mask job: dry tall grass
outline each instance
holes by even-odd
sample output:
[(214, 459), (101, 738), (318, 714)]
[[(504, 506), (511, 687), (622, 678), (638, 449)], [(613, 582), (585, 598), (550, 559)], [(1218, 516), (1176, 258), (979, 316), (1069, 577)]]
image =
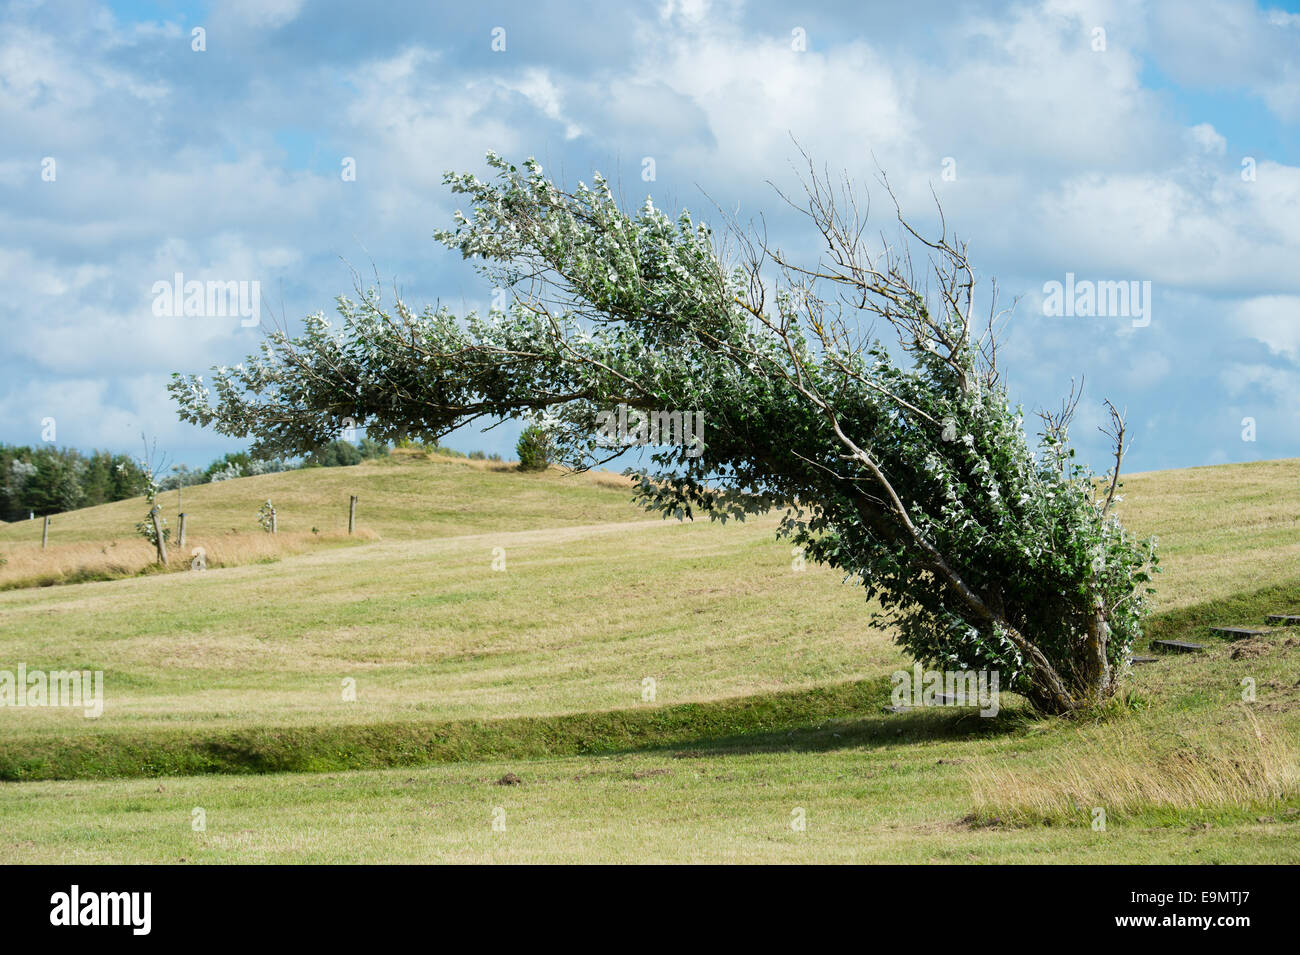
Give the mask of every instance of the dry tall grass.
[(1263, 724), (1244, 707), (1221, 723), (1172, 732), (1133, 721), (1080, 730), (1069, 746), (1046, 753), (1039, 765), (996, 764), (986, 756), (973, 768), (971, 782), (978, 816), (1016, 823), (1031, 823), (1088, 820), (1093, 807), (1103, 808), (1109, 817), (1119, 818), (1151, 810), (1245, 809), (1269, 805), (1300, 793), (1300, 741), (1277, 726)]
[(168, 550), (169, 562), (166, 569), (157, 563), (154, 547), (143, 538), (53, 543), (43, 550), (38, 542), (10, 544), (4, 549), (5, 563), (0, 565), (0, 590), (126, 577), (146, 572), (172, 572), (193, 570), (200, 554), (206, 568), (241, 565), (274, 559), (323, 547), (379, 539), (375, 532), (362, 528), (350, 537), (345, 533), (282, 532), (272, 535), (263, 531), (235, 532), (189, 538), (183, 550), (173, 543)]

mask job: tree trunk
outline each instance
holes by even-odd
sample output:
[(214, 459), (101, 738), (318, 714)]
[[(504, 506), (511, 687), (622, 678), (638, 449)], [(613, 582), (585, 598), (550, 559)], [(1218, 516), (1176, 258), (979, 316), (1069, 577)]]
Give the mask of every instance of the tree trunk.
[(1088, 687), (1094, 703), (1101, 703), (1110, 692), (1113, 681), (1112, 669), (1109, 662), (1108, 651), (1109, 628), (1101, 601), (1098, 599), (1089, 618), (1086, 638)]

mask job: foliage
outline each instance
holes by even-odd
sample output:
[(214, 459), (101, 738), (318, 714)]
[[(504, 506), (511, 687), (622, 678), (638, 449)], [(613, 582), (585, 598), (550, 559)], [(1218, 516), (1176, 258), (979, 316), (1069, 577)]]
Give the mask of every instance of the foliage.
[(87, 456), (71, 448), (12, 446), (0, 444), (0, 519), (9, 522), (28, 519), (30, 515), (42, 516), (129, 498), (141, 493), (143, 476), (130, 456), (96, 450)]
[(165, 460), (158, 458), (155, 443), (152, 449), (145, 440), (145, 453), (137, 463), (142, 475), (145, 495), (149, 508), (144, 518), (135, 525), (135, 532), (156, 547), (160, 529), (164, 543), (171, 541), (171, 533), (166, 520), (159, 508), (158, 515), (158, 528), (154, 526), (153, 515), (158, 496), (162, 491), (161, 479), (157, 475), (166, 469)]
[(341, 439), (335, 439), (313, 453), (308, 457), (305, 466), (321, 466), (326, 467), (351, 466), (362, 463), (363, 456), (359, 448), (355, 445)]
[(516, 445), (520, 471), (541, 471), (547, 469), (555, 460), (556, 451), (553, 440), (545, 427), (537, 423), (531, 423), (523, 429)]
[(255, 459), (251, 462), (248, 474), (252, 476), (275, 473), (296, 469), (297, 465), (277, 457), (268, 459)]
[(275, 517), (275, 509), (270, 498), (259, 508), (256, 515), (259, 526), (267, 533), (272, 533), (275, 529), (276, 524)]
[(160, 490), (169, 491), (206, 483), (209, 479), (204, 471), (192, 468), (183, 464), (173, 465), (170, 474), (159, 482)]
[[(642, 411), (700, 410), (708, 426), (703, 450), (670, 446), (639, 472), (638, 500), (665, 515), (725, 519), (785, 508), (782, 531), (810, 557), (840, 570), (879, 602), (902, 644), (917, 660), (946, 669), (990, 669), (1049, 713), (1089, 708), (1113, 693), (1146, 611), (1155, 542), (1134, 540), (1112, 512), (1125, 444), (1123, 418), (1112, 408), (1115, 466), (1103, 480), (1073, 461), (1067, 438), (1074, 405), (1044, 419), (1037, 455), (997, 367), (994, 309), (983, 332), (972, 324), (974, 274), (963, 245), (945, 234), (926, 240), (900, 218), (900, 242), (873, 253), (856, 197), (810, 170), (803, 209), (826, 246), (821, 260), (800, 266), (756, 236), (733, 229), (733, 252), (725, 255), (711, 228), (684, 212), (671, 218), (648, 201), (633, 214), (622, 210), (602, 177), (565, 192), (531, 159), (521, 169), (489, 154), (496, 181), (450, 173), (445, 181), (473, 207), (438, 238), (479, 265), (488, 281), (516, 292), (511, 310), (458, 318), (442, 307), (415, 313), (401, 300), (388, 308), (376, 289), (337, 299), (341, 329), (318, 313), (307, 318), (301, 337), (274, 331), (246, 364), (217, 370), (213, 381), (176, 375), (170, 388), (184, 419), (231, 435), (255, 437), (255, 453), (306, 453), (330, 440), (330, 423), (349, 416), (383, 439), (437, 438), (469, 420), (545, 413), (558, 457), (577, 468), (600, 462), (596, 416), (620, 403)], [(929, 259), (932, 275), (923, 282), (912, 273), (912, 244)], [(893, 344), (870, 337), (878, 319), (895, 334)]]
[(388, 452), (388, 445), (384, 443), (366, 436), (361, 438), (358, 447), (363, 460), (369, 460), (382, 458), (387, 456)]
[(246, 451), (228, 452), (208, 465), (204, 472), (207, 482), (217, 482), (234, 479), (248, 474), (252, 463), (252, 456)]

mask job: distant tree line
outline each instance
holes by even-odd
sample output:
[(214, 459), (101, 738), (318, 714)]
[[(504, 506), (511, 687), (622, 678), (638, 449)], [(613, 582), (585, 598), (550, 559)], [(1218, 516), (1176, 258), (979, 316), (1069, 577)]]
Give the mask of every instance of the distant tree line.
[[(135, 497), (145, 493), (146, 475), (139, 461), (128, 455), (96, 450), (87, 455), (71, 447), (0, 445), (0, 520), (12, 522)], [(158, 481), (160, 491), (242, 477), (308, 467), (332, 467), (353, 465), (388, 454), (387, 444), (363, 437), (358, 445), (336, 439), (299, 461), (257, 458), (244, 451), (225, 454), (201, 470), (178, 464)]]
[(34, 515), (41, 516), (128, 498), (141, 493), (144, 475), (138, 463), (128, 455), (96, 450), (88, 455), (71, 448), (11, 446), (0, 444), (0, 519), (12, 522)]
[[(144, 495), (148, 484), (147, 475), (140, 461), (129, 455), (96, 450), (87, 455), (71, 447), (0, 445), (0, 521), (13, 522)], [(338, 438), (300, 459), (268, 458), (255, 456), (246, 451), (228, 452), (201, 469), (179, 464), (167, 469), (166, 475), (158, 475), (158, 490), (163, 491), (238, 478), (304, 468), (351, 466), (389, 454), (388, 444), (363, 436), (357, 445)], [(476, 451), (465, 454), (437, 444), (402, 440), (397, 446), (451, 457), (500, 461), (500, 455)]]

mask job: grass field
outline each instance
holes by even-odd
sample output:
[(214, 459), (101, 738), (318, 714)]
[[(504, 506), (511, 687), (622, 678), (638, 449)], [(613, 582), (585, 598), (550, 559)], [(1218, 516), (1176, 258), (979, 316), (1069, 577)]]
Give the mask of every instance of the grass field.
[[(888, 674), (909, 664), (871, 619), (861, 593), (821, 567), (798, 570), (771, 517), (738, 526), (646, 520), (616, 475), (525, 475), (483, 463), (406, 458), (355, 467), (292, 472), (185, 489), (192, 539), (222, 555), (205, 570), (152, 574), (124, 564), (113, 579), (39, 587), (17, 585), (79, 572), (71, 550), (57, 573), (40, 553), (38, 521), (0, 527), (1, 574), (26, 559), (0, 595), (0, 668), (104, 670), (105, 712), (95, 721), (70, 708), (0, 708), (0, 840), (15, 861), (671, 861), (1300, 861), (1300, 629), (1232, 645), (1209, 637), (1207, 625), (1259, 623), (1263, 612), (1300, 612), (1300, 460), (1135, 475), (1126, 482), (1123, 518), (1134, 530), (1159, 536), (1164, 566), (1152, 636), (1193, 638), (1209, 649), (1137, 668), (1115, 707), (1086, 723), (1035, 719), (1008, 693), (996, 720), (944, 709), (888, 714)], [(138, 499), (56, 517), (50, 547), (123, 548), (144, 504)], [(269, 496), (280, 510), (280, 541), (256, 530), (253, 512)], [(347, 496), (360, 495), (360, 535), (346, 537)], [(1106, 809), (1106, 831), (1092, 831), (1093, 809)], [(1242, 679), (1254, 680), (1256, 701), (1242, 702)], [(193, 808), (205, 810), (206, 831), (191, 829)]]

